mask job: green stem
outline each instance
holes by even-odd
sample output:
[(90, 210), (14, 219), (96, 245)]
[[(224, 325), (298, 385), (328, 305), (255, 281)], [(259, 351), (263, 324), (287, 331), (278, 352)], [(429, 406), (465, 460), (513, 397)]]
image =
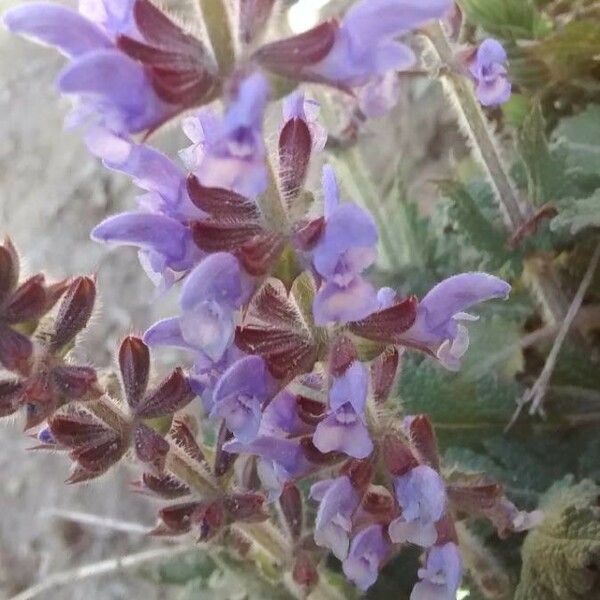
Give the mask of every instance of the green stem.
[[(473, 155), (482, 167), (491, 185), (506, 223), (508, 231), (511, 235), (535, 212), (528, 200), (521, 201), (515, 185), (510, 176), (509, 168), (505, 163), (494, 135), (476, 97), (472, 83), (457, 69), (452, 48), (440, 23), (435, 23), (427, 28), (425, 32), (441, 63), (442, 82), (451, 100), (462, 128), (468, 137)], [(529, 264), (527, 280), (533, 293), (541, 304), (545, 316), (550, 323), (560, 323), (566, 314), (569, 304), (551, 264), (546, 262), (543, 268), (533, 268)]]
[(502, 210), (510, 231), (517, 229), (525, 219), (528, 213), (521, 204), (516, 189), (487, 120), (475, 95), (472, 83), (455, 69), (454, 52), (439, 22), (427, 27), (426, 33), (444, 68), (442, 80), (456, 110), (461, 126), (468, 137), (475, 157), (483, 168), (487, 176)]
[(235, 48), (233, 32), (233, 25), (227, 7), (227, 2), (224, 0), (199, 0), (203, 18), (206, 28), (221, 74), (226, 76), (232, 71), (235, 64)]

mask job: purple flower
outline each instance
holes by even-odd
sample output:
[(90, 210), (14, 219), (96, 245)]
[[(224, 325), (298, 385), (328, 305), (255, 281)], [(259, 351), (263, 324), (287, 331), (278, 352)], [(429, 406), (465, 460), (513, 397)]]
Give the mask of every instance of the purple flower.
[(10, 31), (30, 37), (39, 42), (53, 46), (70, 58), (70, 62), (59, 76), (58, 85), (61, 92), (78, 97), (79, 103), (69, 119), (70, 125), (78, 125), (91, 121), (98, 122), (114, 131), (121, 133), (135, 133), (155, 126), (163, 121), (174, 112), (174, 107), (162, 101), (157, 95), (143, 66), (125, 55), (115, 45), (116, 36), (121, 33), (133, 33), (132, 1), (120, 2), (113, 0), (102, 2), (83, 2), (81, 8), (82, 14), (57, 4), (40, 2), (26, 3), (7, 12), (4, 17), (4, 22)]
[(314, 538), (316, 544), (322, 547), (329, 548), (338, 559), (343, 560), (347, 558), (350, 541), (350, 534), (352, 530), (352, 517), (358, 507), (360, 500), (359, 494), (352, 485), (350, 479), (346, 476), (342, 476), (335, 479), (320, 481), (312, 485), (310, 495), (312, 499), (319, 501), (319, 507), (316, 519)]
[(191, 201), (187, 192), (185, 173), (166, 156), (157, 150), (146, 145), (134, 143), (100, 127), (90, 127), (85, 138), (88, 149), (95, 155), (102, 159), (105, 166), (112, 170), (127, 174), (131, 177), (135, 185), (147, 192), (138, 198), (140, 208), (147, 211), (161, 213), (184, 222), (191, 218), (198, 218), (205, 215)]
[(91, 237), (96, 241), (112, 244), (136, 246), (140, 248), (139, 257), (143, 268), (154, 283), (162, 288), (167, 288), (175, 281), (177, 274), (188, 271), (201, 259), (202, 254), (193, 241), (191, 231), (179, 221), (164, 215), (148, 212), (130, 212), (116, 215), (108, 218), (93, 229)]
[(259, 428), (259, 434), (254, 440), (248, 443), (243, 443), (237, 440), (233, 440), (224, 444), (223, 448), (226, 452), (251, 454), (259, 457), (257, 471), (263, 485), (268, 491), (270, 503), (277, 500), (280, 495), (285, 483), (293, 478), (305, 475), (313, 467), (306, 458), (303, 450), (298, 439), (287, 439), (265, 434)]
[(476, 95), (483, 106), (495, 106), (506, 102), (511, 97), (511, 84), (508, 78), (505, 64), (507, 60), (507, 54), (502, 45), (496, 39), (488, 38), (481, 43), (468, 65), (469, 71), (476, 84)]
[(328, 165), (323, 168), (323, 186), (325, 198), (325, 225), (323, 234), (313, 250), (313, 263), (317, 272), (325, 279), (315, 299), (313, 307), (315, 322), (319, 325), (324, 325), (331, 321), (344, 322), (359, 320), (367, 316), (377, 309), (377, 298), (375, 289), (359, 275), (376, 260), (377, 229), (372, 217), (358, 206), (348, 203), (340, 204), (338, 187), (332, 168)]
[(462, 561), (459, 550), (456, 544), (451, 541), (441, 546), (434, 546), (428, 551), (426, 567), (419, 569), (418, 576), (422, 580), (415, 585), (409, 600), (455, 600), (457, 591), (462, 577)]
[(329, 393), (329, 401), (330, 413), (317, 425), (313, 438), (314, 445), (321, 452), (341, 451), (350, 456), (361, 459), (370, 455), (373, 449), (373, 445), (366, 425), (365, 410), (368, 388), (368, 371), (362, 363), (354, 361), (341, 377), (335, 378)]
[(79, 13), (91, 21), (98, 24), (105, 30), (109, 31), (115, 35), (120, 34), (134, 36), (137, 32), (137, 28), (133, 16), (133, 8), (136, 0), (79, 0)]
[(306, 473), (311, 469), (311, 465), (305, 457), (300, 441), (300, 437), (311, 433), (314, 428), (306, 423), (298, 416), (296, 395), (285, 389), (278, 393), (264, 409), (258, 435), (254, 441), (244, 444), (236, 440), (225, 444), (224, 449), (231, 452), (253, 454), (260, 457), (257, 466), (257, 471), (263, 485), (268, 492), (270, 502), (277, 500), (280, 495), (285, 483), (291, 479)]
[(311, 135), (312, 143), (312, 151), (317, 152), (322, 151), (327, 140), (327, 130), (318, 120), (320, 109), (319, 103), (314, 100), (307, 99), (302, 91), (295, 91), (285, 98), (283, 104), (283, 117), (285, 122), (295, 118), (299, 118), (307, 123)]
[(234, 345), (230, 346), (219, 360), (213, 361), (199, 348), (185, 340), (181, 327), (180, 317), (170, 317), (159, 321), (150, 327), (144, 334), (143, 340), (149, 347), (166, 346), (186, 350), (193, 355), (194, 361), (189, 374), (189, 382), (194, 392), (201, 397), (204, 409), (207, 414), (212, 410), (214, 404), (213, 399), (213, 391), (218, 381), (226, 369), (246, 355)]
[(377, 118), (386, 115), (390, 110), (396, 106), (400, 95), (400, 82), (395, 72), (391, 71), (383, 75), (377, 76), (364, 86), (357, 91), (358, 104), (360, 109), (364, 115), (370, 118)]
[(266, 152), (262, 134), (262, 123), (264, 111), (269, 97), (269, 87), (267, 81), (261, 73), (254, 73), (240, 82), (222, 120), (208, 110), (200, 110), (196, 116), (186, 119), (183, 125), (184, 131), (192, 142), (192, 146), (188, 147), (180, 154), (186, 165), (198, 178), (203, 186), (229, 189), (248, 198), (255, 198), (266, 190), (267, 186)]
[(460, 360), (468, 348), (469, 343), (468, 330), (459, 322), (476, 320), (478, 318), (463, 312), (474, 305), (487, 300), (498, 298), (507, 298), (511, 288), (509, 284), (494, 276), (478, 272), (472, 272), (453, 276), (441, 282), (429, 291), (419, 304), (415, 323), (402, 336), (404, 343), (427, 351), (437, 356), (443, 366), (456, 372), (460, 367)]
[(444, 512), (446, 501), (445, 485), (438, 473), (427, 465), (419, 465), (401, 476), (394, 479), (396, 497), (402, 512), (401, 516), (390, 523), (389, 528), (389, 536), (394, 543), (403, 543), (407, 542), (417, 544), (423, 547), (428, 547), (434, 544), (437, 538), (435, 523), (441, 518)]
[(296, 437), (314, 432), (314, 426), (309, 425), (299, 417), (297, 407), (297, 396), (286, 388), (278, 393), (265, 409), (263, 413), (263, 419), (261, 425), (261, 433), (265, 435), (270, 435), (280, 437)]
[(362, 530), (353, 538), (348, 556), (343, 563), (343, 570), (347, 578), (364, 592), (376, 582), (381, 565), (387, 557), (390, 549), (390, 544), (384, 536), (383, 526), (379, 525), (372, 525)]
[(224, 418), (227, 427), (239, 442), (246, 444), (255, 440), (258, 434), (262, 412), (262, 406), (267, 399), (269, 389), (266, 365), (263, 359), (258, 356), (248, 356), (241, 359), (229, 367), (218, 381), (213, 394), (214, 405), (210, 416)]
[(185, 280), (180, 299), (181, 310), (180, 325), (184, 340), (193, 347), (203, 351), (212, 361), (219, 361), (232, 341), (235, 328), (235, 313), (248, 298), (252, 285), (243, 273), (237, 260), (231, 253), (219, 252), (208, 256), (195, 268)]
[(332, 49), (322, 61), (311, 68), (313, 76), (343, 87), (357, 88), (361, 107), (367, 115), (379, 116), (394, 105), (398, 97), (393, 80), (386, 78), (386, 74), (412, 67), (416, 59), (411, 49), (395, 39), (400, 35), (418, 27), (431, 20), (441, 18), (452, 6), (451, 0), (364, 0), (353, 5), (346, 14), (336, 34)]

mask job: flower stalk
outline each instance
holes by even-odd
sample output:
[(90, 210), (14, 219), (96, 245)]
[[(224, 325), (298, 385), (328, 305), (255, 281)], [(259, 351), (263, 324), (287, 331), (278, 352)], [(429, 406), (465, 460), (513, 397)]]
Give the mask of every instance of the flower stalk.
[(235, 48), (232, 22), (226, 4), (225, 0), (199, 0), (200, 7), (206, 28), (215, 56), (221, 74), (225, 76), (231, 72), (235, 63)]
[[(520, 198), (500, 149), (484, 113), (476, 96), (472, 84), (456, 67), (456, 62), (452, 48), (440, 22), (435, 22), (424, 30), (439, 60), (438, 68), (441, 76), (441, 80), (455, 110), (462, 130), (467, 135), (474, 158), (482, 167), (498, 202), (508, 232), (512, 235), (535, 211), (528, 201)], [(529, 282), (534, 295), (538, 300), (548, 321), (552, 323), (560, 323), (566, 314), (569, 304), (551, 265), (545, 263), (540, 269), (539, 260), (534, 258), (526, 261)]]

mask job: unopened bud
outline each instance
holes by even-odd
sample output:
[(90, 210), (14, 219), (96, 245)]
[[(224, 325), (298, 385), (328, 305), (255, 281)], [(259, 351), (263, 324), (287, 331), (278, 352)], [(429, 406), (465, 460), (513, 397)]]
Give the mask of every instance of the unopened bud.
[(302, 534), (303, 522), (303, 505), (302, 496), (297, 486), (291, 482), (287, 482), (284, 486), (279, 501), (282, 513), (291, 536), (294, 541), (298, 540)]
[(85, 328), (92, 314), (96, 296), (96, 287), (94, 279), (90, 277), (77, 277), (69, 286), (61, 303), (55, 323), (53, 335), (51, 341), (51, 351), (59, 350), (71, 342), (79, 332)]
[(19, 408), (19, 399), (21, 395), (23, 387), (22, 383), (16, 380), (2, 380), (0, 383), (0, 417), (11, 415)]
[(405, 427), (410, 438), (420, 457), (433, 468), (439, 471), (440, 467), (440, 460), (436, 436), (431, 421), (427, 415), (418, 415), (413, 417), (406, 417), (405, 422)]
[(184, 407), (192, 401), (195, 396), (188, 381), (181, 368), (176, 368), (154, 391), (149, 393), (139, 402), (134, 411), (136, 416), (143, 419), (151, 419), (163, 417), (171, 415)]
[(147, 389), (150, 367), (150, 356), (148, 346), (139, 338), (132, 336), (127, 336), (120, 345), (118, 358), (121, 374), (124, 393), (131, 410), (135, 410), (139, 404)]
[(319, 576), (318, 571), (314, 562), (308, 553), (304, 552), (299, 552), (296, 557), (292, 574), (294, 582), (303, 588), (304, 593), (307, 594), (316, 586), (319, 580)]
[(303, 119), (295, 117), (287, 121), (281, 131), (279, 139), (279, 173), (282, 189), (287, 199), (291, 199), (299, 193), (304, 184), (308, 170), (312, 147), (312, 136), (307, 123)]
[(134, 445), (137, 458), (142, 462), (150, 465), (160, 472), (164, 469), (166, 458), (170, 447), (168, 442), (154, 430), (143, 424), (138, 424), (135, 430), (134, 437)]
[(419, 463), (407, 443), (396, 436), (390, 434), (385, 437), (382, 444), (384, 462), (389, 472), (395, 476), (401, 476), (419, 465)]
[(373, 397), (376, 403), (381, 404), (387, 401), (394, 386), (400, 362), (400, 355), (397, 348), (393, 346), (389, 346), (371, 363), (371, 379), (372, 383)]
[(349, 327), (352, 332), (357, 335), (373, 341), (388, 344), (396, 344), (401, 343), (403, 334), (412, 326), (416, 318), (418, 302), (416, 297), (412, 296), (390, 307), (376, 312), (362, 320), (350, 323)]

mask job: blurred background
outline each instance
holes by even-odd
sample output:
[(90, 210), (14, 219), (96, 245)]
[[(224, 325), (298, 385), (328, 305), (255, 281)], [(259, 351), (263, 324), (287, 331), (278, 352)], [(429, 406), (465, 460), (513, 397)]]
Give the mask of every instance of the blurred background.
[[(122, 335), (143, 330), (161, 316), (174, 312), (174, 296), (152, 303), (153, 287), (139, 267), (135, 250), (110, 250), (89, 240), (89, 232), (103, 217), (133, 207), (136, 190), (126, 177), (107, 171), (86, 151), (79, 132), (63, 130), (63, 120), (70, 106), (56, 94), (53, 82), (64, 61), (57, 53), (10, 35), (0, 27), (0, 235), (9, 234), (22, 254), (27, 272), (46, 271), (51, 278), (90, 273), (97, 273), (102, 304), (78, 354), (98, 366), (110, 366), (112, 352)], [(0, 597), (8, 598), (51, 573), (108, 558), (161, 546), (160, 540), (150, 541), (139, 533), (116, 531), (108, 527), (83, 525), (56, 514), (83, 512), (151, 527), (154, 520), (152, 502), (127, 490), (133, 475), (122, 468), (111, 471), (110, 475), (89, 485), (64, 486), (68, 467), (63, 457), (25, 450), (34, 443), (22, 434), (18, 422), (8, 426), (3, 422), (0, 428)], [(435, 196), (431, 179), (447, 177), (453, 157), (464, 155), (464, 145), (451, 117), (443, 108), (439, 86), (421, 79), (407, 79), (403, 86), (401, 103), (384, 124), (372, 123), (361, 134), (361, 148), (371, 170), (384, 178), (388, 169), (402, 170), (407, 194), (427, 212)], [(170, 599), (170, 590), (130, 573), (80, 583), (50, 594), (52, 600)], [(319, 10), (334, 14), (345, 2), (307, 0), (282, 2), (282, 26), (297, 32), (313, 26), (320, 17)], [(187, 143), (182, 133), (174, 126), (157, 134), (151, 142), (174, 156)], [(183, 1), (167, 0), (161, 3), (177, 11), (185, 10)], [(0, 13), (19, 2), (0, 0)]]

